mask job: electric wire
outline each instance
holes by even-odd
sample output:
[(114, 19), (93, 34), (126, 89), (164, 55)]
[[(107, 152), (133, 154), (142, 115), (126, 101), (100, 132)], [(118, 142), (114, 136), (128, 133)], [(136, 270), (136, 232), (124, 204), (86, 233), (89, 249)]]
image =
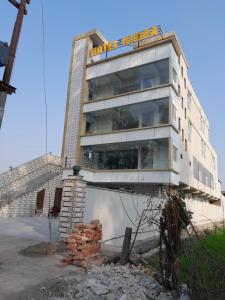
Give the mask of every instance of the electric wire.
[(119, 191), (119, 197), (124, 211), (131, 223), (137, 228), (137, 226), (133, 221), (129, 215), (126, 209), (122, 200), (120, 190)]
[(48, 105), (47, 100), (46, 83), (45, 58), (45, 28), (44, 13), (44, 9), (43, 0), (41, 0), (41, 12), (42, 38), (42, 67), (43, 85), (44, 98), (45, 112), (45, 152), (47, 155), (48, 151)]
[[(45, 151), (47, 162), (47, 166), (48, 164), (48, 104), (47, 100), (46, 81), (46, 76), (45, 57), (45, 26), (44, 9), (43, 0), (40, 0), (41, 4), (41, 16), (42, 36), (42, 66), (43, 86), (44, 97), (45, 115)], [(48, 178), (48, 206), (49, 211), (48, 215), (49, 223), (49, 240), (51, 243), (52, 235), (51, 224), (50, 211), (51, 207), (50, 198), (51, 200), (50, 193), (50, 182), (49, 184), (50, 179)]]

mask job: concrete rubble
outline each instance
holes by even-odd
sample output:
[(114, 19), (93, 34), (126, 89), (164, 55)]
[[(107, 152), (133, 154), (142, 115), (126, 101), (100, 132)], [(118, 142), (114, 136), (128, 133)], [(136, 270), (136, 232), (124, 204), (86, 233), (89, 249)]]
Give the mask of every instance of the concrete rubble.
[(155, 279), (145, 274), (137, 268), (132, 266), (126, 266), (112, 265), (95, 266), (91, 267), (86, 273), (82, 273), (65, 277), (64, 280), (67, 283), (63, 292), (63, 297), (59, 297), (50, 291), (48, 300), (70, 300), (74, 299), (91, 300), (99, 299), (110, 300), (143, 300), (147, 299), (152, 300), (165, 300), (174, 299), (170, 292), (164, 290)]

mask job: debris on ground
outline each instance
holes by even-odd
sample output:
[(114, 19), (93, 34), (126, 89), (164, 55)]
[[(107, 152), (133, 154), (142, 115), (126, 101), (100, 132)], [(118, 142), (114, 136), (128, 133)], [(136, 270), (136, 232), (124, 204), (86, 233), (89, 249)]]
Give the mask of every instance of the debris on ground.
[(171, 293), (167, 291), (152, 277), (148, 276), (139, 269), (133, 266), (107, 265), (101, 266), (92, 266), (87, 272), (83, 272), (70, 275), (63, 278), (64, 285), (60, 284), (60, 289), (58, 289), (56, 284), (48, 289), (42, 287), (44, 294), (49, 297), (44, 299), (51, 300), (73, 300), (71, 299), (94, 300), (102, 299), (109, 300), (147, 300), (165, 300), (174, 299)]
[(33, 245), (31, 245), (19, 251), (19, 254), (24, 256), (31, 257), (41, 257), (49, 255), (52, 255), (56, 253), (64, 254), (66, 250), (66, 245), (65, 243), (61, 241), (56, 241), (58, 242), (51, 242), (53, 243), (47, 242), (45, 242), (37, 243)]

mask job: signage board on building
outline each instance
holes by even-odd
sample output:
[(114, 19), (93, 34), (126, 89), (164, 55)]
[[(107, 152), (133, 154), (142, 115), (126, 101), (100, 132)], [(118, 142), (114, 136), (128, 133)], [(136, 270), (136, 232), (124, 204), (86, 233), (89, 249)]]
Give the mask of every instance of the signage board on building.
[(150, 28), (144, 30), (124, 37), (120, 39), (109, 42), (98, 46), (91, 49), (89, 55), (90, 57), (102, 54), (115, 49), (137, 43), (145, 39), (160, 35), (162, 35), (162, 31), (160, 26), (158, 25), (159, 26), (154, 26)]

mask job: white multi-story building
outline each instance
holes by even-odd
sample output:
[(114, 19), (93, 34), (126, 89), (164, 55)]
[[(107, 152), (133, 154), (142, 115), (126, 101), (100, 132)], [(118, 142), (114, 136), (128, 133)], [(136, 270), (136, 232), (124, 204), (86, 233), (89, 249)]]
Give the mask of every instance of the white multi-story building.
[[(185, 191), (194, 198), (203, 198), (210, 203), (219, 204), (221, 197), (221, 187), (218, 179), (217, 156), (209, 141), (209, 126), (207, 118), (188, 78), (188, 64), (175, 33), (162, 34), (159, 27), (152, 28), (110, 43), (98, 31), (94, 30), (75, 37), (73, 42), (70, 71), (62, 153), (63, 160), (65, 165), (64, 176), (70, 172), (73, 165), (81, 165), (80, 173), (88, 183), (99, 186), (131, 188), (135, 189), (153, 186), (173, 186)], [(110, 49), (121, 46), (132, 45), (132, 50), (108, 56), (114, 52)]]

